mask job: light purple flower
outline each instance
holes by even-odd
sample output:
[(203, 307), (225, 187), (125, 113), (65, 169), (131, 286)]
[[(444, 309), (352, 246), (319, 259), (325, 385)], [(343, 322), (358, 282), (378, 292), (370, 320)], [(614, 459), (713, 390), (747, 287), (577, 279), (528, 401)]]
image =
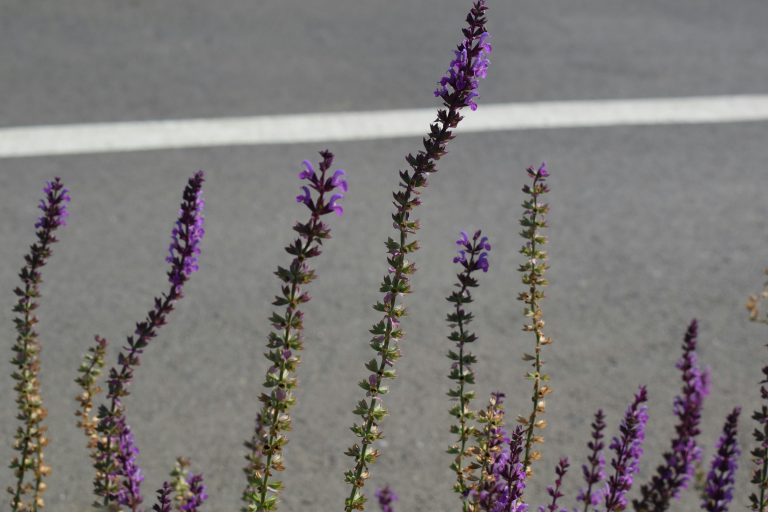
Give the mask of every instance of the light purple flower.
[(296, 196), (296, 203), (303, 203), (306, 205), (311, 207), (312, 203), (310, 191), (307, 186), (301, 186), (302, 194)]
[(139, 450), (135, 444), (135, 440), (129, 425), (125, 424), (125, 417), (121, 417), (118, 421), (119, 428), (118, 449), (116, 457), (121, 479), (117, 495), (117, 502), (121, 505), (134, 509), (144, 501), (140, 492), (140, 486), (144, 479), (136, 460)]
[(340, 188), (345, 194), (348, 190), (348, 182), (342, 177), (345, 175), (345, 171), (341, 169), (337, 169), (331, 179), (331, 186), (335, 188)]
[(310, 161), (304, 159), (303, 164), (306, 168), (298, 174), (299, 179), (306, 180), (311, 180), (316, 177), (315, 171)]
[[(327, 206), (330, 210), (335, 212), (337, 216), (342, 216), (344, 211), (341, 205), (337, 204), (337, 200), (338, 201), (344, 197), (343, 195), (339, 194), (333, 194)], [(344, 182), (345, 186), (346, 188), (346, 182)]]

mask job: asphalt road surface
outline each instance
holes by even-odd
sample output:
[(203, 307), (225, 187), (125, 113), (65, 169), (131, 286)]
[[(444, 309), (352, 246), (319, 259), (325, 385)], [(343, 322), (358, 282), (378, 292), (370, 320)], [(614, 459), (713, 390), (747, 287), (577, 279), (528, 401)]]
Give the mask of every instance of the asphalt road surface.
[[(739, 437), (744, 453), (749, 450), (768, 329), (747, 322), (745, 296), (761, 289), (768, 253), (768, 126), (766, 122), (673, 126), (611, 127), (458, 134), (424, 196), (420, 250), (398, 378), (391, 386), (382, 452), (367, 489), (390, 483), (401, 496), (398, 511), (457, 510), (446, 448), (449, 443), (446, 300), (454, 278), (453, 241), (460, 230), (482, 228), (492, 239), (491, 267), (475, 297), (478, 397), (496, 389), (507, 393), (510, 418), (528, 409), (529, 388), (521, 355), (533, 342), (521, 329), (518, 224), (525, 167), (546, 160), (551, 172), (550, 288), (543, 306), (548, 332), (556, 341), (545, 353), (554, 392), (548, 402), (545, 453), (527, 493), (533, 505), (544, 502), (558, 456), (570, 456), (573, 466), (564, 487), (571, 507), (580, 483), (591, 413), (605, 407), (611, 436), (636, 386), (648, 384), (651, 416), (639, 483), (647, 479), (673, 434), (672, 400), (681, 386), (675, 364), (686, 325), (693, 316), (700, 320), (700, 356), (712, 371), (712, 392), (706, 403), (702, 437), (707, 464), (726, 414), (736, 405), (744, 406)], [(11, 310), (23, 255), (32, 241), (37, 199), (44, 181), (58, 174), (72, 191), (71, 217), (45, 273), (39, 330), (43, 345), (43, 396), (50, 413), (48, 511), (79, 512), (89, 507), (92, 475), (82, 435), (75, 427), (75, 370), (96, 332), (112, 340), (109, 362), (165, 285), (164, 255), (185, 179), (198, 169), (206, 169), (207, 230), (199, 274), (193, 275), (186, 297), (146, 353), (126, 405), (139, 448), (147, 504), (179, 455), (188, 455), (205, 476), (210, 496), (206, 511), (237, 510), (243, 485), (243, 441), (250, 436), (267, 361), (262, 357), (273, 295), (279, 290), (273, 270), (287, 259), (282, 247), (292, 239), (291, 223), (306, 214), (294, 199), (301, 160), (314, 159), (324, 144), (291, 144), (2, 159), (0, 169), (0, 315), (9, 360), (14, 336)], [(451, 58), (469, 2), (464, 0), (170, 1), (0, 1), (0, 128), (37, 125), (421, 108), (436, 105), (431, 91)], [(489, 78), (481, 84), (481, 103), (647, 98), (768, 93), (768, 4), (763, 1), (490, 0), (489, 23), (494, 48)], [(370, 351), (367, 344), (380, 277), (386, 271), (383, 242), (391, 231), (390, 196), (406, 153), (419, 149), (418, 136), (360, 142), (337, 142), (329, 146), (351, 181), (343, 218), (331, 220), (334, 236), (317, 262), (318, 274), (306, 312), (306, 338), (294, 425), (287, 450), (283, 510), (340, 511), (347, 492), (342, 473), (351, 463), (342, 452), (355, 440), (348, 428)], [(2, 377), (0, 461), (10, 461), (15, 414), (9, 364)], [(750, 464), (746, 454), (739, 470), (735, 511), (746, 507)], [(689, 490), (675, 509), (698, 510), (699, 498)]]

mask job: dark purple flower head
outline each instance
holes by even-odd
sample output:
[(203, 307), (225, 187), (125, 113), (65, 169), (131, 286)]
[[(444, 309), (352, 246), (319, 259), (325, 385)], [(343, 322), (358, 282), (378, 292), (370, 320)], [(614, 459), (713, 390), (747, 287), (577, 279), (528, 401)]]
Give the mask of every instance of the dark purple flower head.
[[(564, 495), (561, 490), (564, 477), (568, 470), (570, 465), (567, 458), (561, 458), (556, 467), (556, 475), (557, 477), (554, 485), (547, 486), (547, 493), (552, 499), (551, 503), (546, 507), (542, 505), (538, 508), (538, 512), (558, 512), (558, 504), (557, 506), (558, 499), (563, 497)], [(567, 512), (567, 509), (563, 508), (559, 512)]]
[(205, 233), (203, 210), (205, 205), (202, 195), (202, 185), (204, 181), (204, 171), (198, 171), (189, 181), (183, 195), (183, 199), (177, 220), (172, 231), (172, 241), (169, 247), (169, 254), (165, 260), (173, 266), (168, 275), (170, 283), (176, 286), (178, 291), (191, 274), (199, 270), (198, 260), (200, 253), (200, 244)]
[(44, 213), (35, 224), (35, 228), (52, 230), (60, 226), (66, 226), (66, 218), (70, 215), (67, 209), (67, 205), (71, 200), (68, 189), (63, 186), (60, 178), (56, 177), (53, 181), (48, 181), (43, 189), (46, 198), (40, 200), (39, 209)]
[(710, 512), (727, 512), (729, 504), (733, 497), (735, 474), (738, 467), (738, 459), (740, 455), (737, 439), (737, 426), (741, 408), (737, 407), (728, 415), (724, 426), (723, 432), (716, 445), (717, 451), (712, 461), (707, 477), (704, 493), (703, 508)]
[(485, 79), (490, 62), (488, 57), (493, 49), (488, 41), (490, 34), (484, 30), (484, 23), (483, 14), (487, 7), (484, 0), (480, 0), (475, 3), (468, 17), (469, 27), (463, 29), (464, 39), (454, 52), (455, 55), (445, 75), (438, 82), (439, 86), (434, 92), (435, 97), (440, 97), (448, 104), (455, 96), (461, 106), (469, 106), (473, 111), (477, 109), (477, 105), (474, 100), (478, 95), (479, 79)]
[(645, 387), (641, 386), (634, 398), (633, 402), (627, 409), (624, 417), (620, 426), (620, 436), (613, 438), (609, 446), (615, 454), (610, 463), (615, 472), (608, 480), (604, 491), (606, 512), (626, 509), (627, 501), (626, 494), (631, 488), (635, 474), (639, 471), (639, 464), (643, 451), (643, 444), (645, 437), (645, 429), (648, 418), (646, 402), (647, 402), (647, 392)]
[(375, 493), (381, 512), (394, 512), (394, 508), (392, 503), (398, 501), (399, 497), (388, 485), (378, 490)]
[(471, 273), (476, 270), (481, 270), (486, 273), (489, 269), (488, 254), (486, 251), (490, 251), (491, 247), (487, 237), (482, 235), (482, 231), (478, 230), (473, 235), (471, 239), (465, 231), (460, 231), (460, 237), (456, 240), (456, 244), (459, 248), (452, 262), (460, 264)]
[[(328, 169), (333, 160), (333, 155), (327, 151), (320, 152), (324, 159), (320, 164), (320, 173), (318, 174), (310, 162), (306, 160), (303, 161), (304, 169), (299, 174), (299, 179), (309, 181), (308, 186), (301, 186), (302, 193), (296, 196), (296, 202), (305, 204), (317, 217), (333, 212), (340, 216), (344, 213), (343, 207), (338, 203), (344, 196), (340, 193), (333, 193), (338, 190), (345, 193), (348, 191), (348, 183), (344, 177), (346, 173), (341, 169), (336, 170), (332, 176), (326, 177)], [(317, 198), (313, 200), (311, 189), (319, 194)], [(329, 199), (324, 198), (327, 193), (332, 193)]]

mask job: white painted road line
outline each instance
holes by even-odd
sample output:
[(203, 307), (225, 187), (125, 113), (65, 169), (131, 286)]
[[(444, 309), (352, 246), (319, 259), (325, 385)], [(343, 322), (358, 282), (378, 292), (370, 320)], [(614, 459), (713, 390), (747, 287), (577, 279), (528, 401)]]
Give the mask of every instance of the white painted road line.
[[(137, 151), (182, 148), (366, 140), (423, 135), (435, 114), (435, 108), (424, 109), (327, 113), (229, 118), (151, 121), (0, 128), (0, 158)], [(768, 121), (768, 95), (741, 95), (703, 97), (492, 104), (483, 105), (475, 112), (468, 111), (457, 132), (474, 132), (611, 126), (691, 124)]]

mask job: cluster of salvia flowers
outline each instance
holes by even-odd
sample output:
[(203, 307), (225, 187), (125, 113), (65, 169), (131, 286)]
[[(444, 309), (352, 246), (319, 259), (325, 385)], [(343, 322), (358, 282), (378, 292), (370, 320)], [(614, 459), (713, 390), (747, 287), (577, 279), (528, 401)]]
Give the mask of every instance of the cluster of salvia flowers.
[[(514, 428), (507, 427), (503, 392), (492, 392), (485, 408), (473, 410), (476, 358), (467, 348), (479, 338), (467, 328), (476, 316), (467, 309), (473, 301), (471, 290), (479, 287), (478, 272), (488, 272), (491, 246), (483, 231), (461, 232), (453, 262), (460, 266), (447, 319), (454, 348), (448, 352), (453, 443), (448, 451), (463, 512), (529, 512), (524, 493), (533, 474), (532, 464), (542, 456), (535, 446), (543, 442), (545, 399), (551, 390), (541, 350), (552, 341), (544, 332), (543, 299), (548, 258), (545, 250), (548, 206), (542, 199), (549, 191), (547, 166), (543, 165), (529, 169), (521, 218), (524, 262), (519, 268), (525, 288), (517, 297), (526, 305), (524, 331), (535, 334), (534, 351), (522, 357), (532, 368), (526, 377), (532, 382), (531, 411), (518, 417)], [(406, 310), (398, 299), (411, 292), (411, 279), (417, 268), (411, 258), (420, 246), (414, 237), (421, 225), (412, 215), (421, 202), (421, 195), (461, 120), (464, 107), (476, 110), (479, 80), (486, 77), (491, 50), (485, 19), (486, 0), (474, 1), (453, 60), (433, 93), (444, 101), (418, 153), (405, 156), (410, 169), (401, 171), (399, 187), (393, 194), (395, 235), (386, 241), (388, 270), (381, 283), (382, 299), (373, 306), (383, 317), (372, 326), (370, 346), (377, 353), (365, 366), (369, 373), (359, 384), (366, 394), (353, 412), (361, 418), (351, 428), (358, 439), (346, 452), (354, 462), (343, 478), (351, 489), (344, 503), (344, 511), (365, 510), (366, 498), (362, 490), (379, 453), (374, 444), (383, 437), (381, 422), (388, 413), (381, 398), (389, 391), (384, 381), (394, 379)], [(137, 326), (106, 375), (106, 402), (96, 407), (95, 400), (101, 392), (108, 340), (97, 335), (78, 370), (77, 425), (83, 430), (95, 471), (93, 486), (97, 510), (146, 511), (141, 487), (145, 479), (138, 462), (139, 451), (124, 404), (142, 355), (183, 295), (184, 286), (198, 268), (204, 229), (202, 186), (205, 178), (201, 170), (188, 180), (168, 251), (168, 290), (154, 299), (154, 306)], [(275, 474), (284, 470), (283, 450), (288, 440), (304, 334), (302, 305), (311, 299), (305, 287), (317, 277), (308, 260), (320, 255), (323, 241), (330, 238), (331, 229), (321, 218), (330, 214), (343, 215), (342, 199), (348, 188), (343, 169), (332, 170), (334, 155), (325, 149), (317, 166), (306, 160), (299, 176), (303, 183), (295, 201), (309, 208), (309, 220), (293, 225), (298, 237), (285, 248), (292, 261), (275, 272), (281, 282), (267, 340), (268, 366), (253, 434), (247, 446), (242, 512), (277, 510), (282, 483)], [(17, 335), (12, 362), (19, 422), (12, 448), (19, 452), (10, 463), (17, 483), (9, 487), (12, 512), (36, 512), (44, 507), (45, 478), (51, 471), (42, 453), (48, 442), (39, 378), (41, 346), (35, 328), (42, 269), (50, 256), (57, 229), (65, 224), (70, 196), (58, 177), (45, 184), (40, 217), (35, 225), (37, 239), (26, 256), (14, 309)], [(586, 462), (580, 466), (584, 483), (575, 497), (575, 506), (562, 507), (563, 487), (571, 463), (562, 457), (555, 467), (555, 481), (545, 489), (549, 498), (536, 512), (594, 511), (619, 512), (626, 509), (643, 452), (648, 416), (646, 387), (640, 386), (606, 448), (606, 415), (598, 409), (592, 422)], [(694, 319), (688, 327), (677, 366), (684, 386), (674, 400), (675, 434), (659, 466), (631, 503), (637, 512), (664, 512), (687, 489), (703, 456), (698, 441), (704, 401), (709, 392), (709, 375), (696, 358), (698, 324)], [(726, 512), (732, 500), (740, 450), (736, 439), (740, 408), (736, 407), (727, 417), (701, 491), (702, 508), (712, 512)], [(168, 479), (156, 491), (155, 512), (200, 512), (208, 497), (202, 474), (190, 472), (190, 460), (180, 456)], [(752, 505), (754, 512), (768, 512), (768, 366), (764, 367), (760, 391), (762, 405), (752, 416), (756, 421)], [(398, 495), (388, 486), (374, 493), (382, 512), (394, 512)], [(752, 320), (767, 323), (760, 310), (768, 295), (768, 283), (760, 295), (750, 297), (747, 306)]]

